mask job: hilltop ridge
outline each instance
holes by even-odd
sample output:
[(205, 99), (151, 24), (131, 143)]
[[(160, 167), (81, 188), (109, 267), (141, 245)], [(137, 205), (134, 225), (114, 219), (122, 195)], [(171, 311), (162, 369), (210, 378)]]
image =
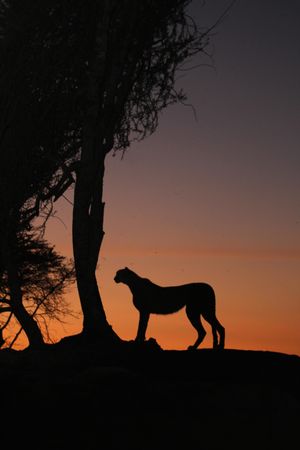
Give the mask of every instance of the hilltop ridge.
[(35, 429), (34, 436), (42, 436), (44, 445), (35, 447), (56, 450), (74, 448), (115, 450), (134, 449), (144, 450), (161, 449), (220, 449), (225, 447), (249, 449), (280, 449), (291, 448), (296, 438), (300, 415), (300, 357), (277, 352), (229, 349), (218, 351), (207, 349), (191, 351), (162, 350), (154, 341), (142, 348), (129, 345), (126, 351), (113, 353), (101, 351), (95, 346), (83, 347), (51, 346), (46, 350), (0, 351), (0, 381), (2, 388), (2, 403), (5, 407), (4, 430), (11, 424), (11, 418), (18, 418), (23, 433), (14, 437), (30, 444), (32, 449), (39, 440), (33, 440), (29, 430)]

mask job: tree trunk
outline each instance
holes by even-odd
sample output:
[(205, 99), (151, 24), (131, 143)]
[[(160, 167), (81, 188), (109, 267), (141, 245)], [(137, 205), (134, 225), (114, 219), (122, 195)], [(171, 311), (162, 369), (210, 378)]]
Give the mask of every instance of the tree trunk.
[(22, 297), (16, 298), (12, 298), (12, 310), (15, 316), (19, 322), (25, 333), (27, 337), (29, 342), (29, 346), (32, 348), (39, 348), (44, 345), (44, 342), (42, 334), (36, 322), (27, 311), (22, 302)]
[(98, 217), (95, 215), (96, 205), (93, 205), (94, 214), (92, 216), (92, 205), (95, 201), (93, 194), (94, 174), (95, 170), (92, 164), (84, 161), (77, 173), (74, 196), (73, 221), (73, 249), (76, 272), (77, 284), (83, 315), (83, 330), (89, 334), (94, 334), (97, 329), (99, 333), (107, 327), (107, 323), (105, 313), (102, 305), (95, 274), (96, 267), (95, 262), (95, 251), (99, 251), (104, 232), (103, 231), (103, 212), (104, 206), (102, 202), (98, 202)]
[[(108, 342), (115, 342), (120, 340), (107, 321), (98, 287), (96, 276), (96, 270), (100, 249), (104, 234), (103, 225), (104, 219), (103, 186), (104, 172), (105, 168), (104, 163), (106, 154), (111, 148), (104, 130), (104, 121), (99, 108), (100, 94), (99, 86), (105, 75), (106, 40), (108, 35), (110, 16), (109, 12), (113, 7), (115, 3), (110, 0), (106, 0), (99, 10), (98, 24), (95, 30), (94, 49), (89, 60), (87, 72), (85, 122), (83, 128), (83, 136), (79, 169), (77, 170), (74, 195), (73, 218), (73, 252), (75, 264), (78, 291), (83, 315), (83, 334), (91, 339), (100, 338)], [(111, 135), (109, 140), (113, 141)]]
[(27, 311), (23, 304), (22, 299), (22, 292), (18, 272), (18, 268), (9, 257), (10, 261), (8, 263), (8, 283), (10, 291), (10, 298), (11, 310), (23, 329), (27, 337), (31, 348), (38, 348), (44, 345), (44, 342), (42, 334), (37, 323), (33, 318)]
[(99, 253), (104, 234), (103, 228), (104, 214), (104, 203), (102, 202), (105, 154), (101, 152), (101, 146), (97, 146), (97, 142), (96, 135), (89, 133), (82, 149), (81, 164), (76, 176), (73, 213), (73, 251), (76, 271), (77, 285), (83, 316), (83, 334), (91, 339), (100, 338), (106, 341), (114, 341), (119, 340), (118, 336), (114, 333), (107, 321), (98, 287), (96, 276), (96, 271)]

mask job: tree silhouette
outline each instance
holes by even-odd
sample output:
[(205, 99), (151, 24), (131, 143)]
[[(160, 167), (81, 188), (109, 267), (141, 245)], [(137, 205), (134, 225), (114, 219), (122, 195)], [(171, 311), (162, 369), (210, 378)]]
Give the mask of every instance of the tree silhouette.
[[(65, 164), (70, 163), (72, 140), (63, 143), (59, 138), (61, 131), (50, 121), (51, 113), (56, 114), (48, 104), (43, 103), (35, 93), (35, 88), (31, 77), (31, 53), (34, 40), (30, 39), (28, 20), (34, 21), (34, 2), (29, 2), (24, 8), (16, 1), (0, 2), (0, 181), (0, 263), (1, 285), (6, 295), (2, 296), (2, 312), (9, 311), (19, 321), (27, 336), (31, 346), (37, 346), (43, 344), (43, 337), (39, 327), (33, 318), (36, 302), (40, 304), (38, 312), (50, 317), (69, 310), (60, 295), (63, 291), (63, 274), (65, 273), (65, 284), (71, 280), (72, 273), (71, 268), (47, 243), (31, 233), (33, 220), (38, 216), (44, 216), (44, 222), (51, 213), (53, 199), (62, 188), (61, 174)], [(29, 282), (23, 279), (24, 270), (29, 263), (29, 255), (36, 267)], [(49, 283), (49, 290), (37, 296), (37, 287), (34, 283), (39, 281), (41, 288), (42, 278)], [(22, 290), (30, 286), (31, 294)], [(63, 185), (70, 184), (70, 180), (64, 180)], [(44, 262), (38, 259), (38, 255), (44, 257)], [(55, 284), (61, 276), (61, 283)], [(55, 278), (52, 271), (56, 271)], [(53, 283), (51, 287), (51, 276)], [(53, 308), (55, 304), (56, 313)]]
[[(77, 283), (83, 315), (83, 335), (88, 338), (100, 338), (108, 342), (119, 339), (107, 322), (98, 287), (95, 273), (103, 235), (104, 204), (102, 198), (106, 155), (112, 151), (125, 151), (133, 140), (141, 140), (155, 131), (161, 111), (169, 105), (185, 99), (184, 93), (175, 89), (175, 73), (188, 58), (198, 52), (204, 51), (208, 43), (208, 31), (200, 31), (185, 12), (190, 0), (97, 0), (61, 2), (57, 0), (19, 2), (15, 0), (9, 0), (2, 5), (0, 18), (1, 64), (0, 96), (4, 118), (0, 127), (0, 144), (6, 154), (9, 145), (13, 154), (22, 159), (24, 141), (30, 168), (25, 184), (28, 190), (34, 183), (33, 195), (29, 196), (32, 206), (25, 211), (38, 215), (40, 203), (58, 198), (75, 179), (73, 218), (73, 246)], [(23, 197), (19, 208), (26, 203)], [(36, 171), (36, 165), (43, 168)], [(24, 117), (26, 109), (30, 113)]]
[(44, 342), (42, 328), (47, 335), (48, 331), (47, 321), (55, 319), (61, 321), (63, 316), (73, 313), (62, 296), (68, 285), (74, 281), (75, 277), (73, 264), (55, 251), (53, 246), (51, 246), (34, 231), (22, 231), (17, 234), (13, 258), (9, 259), (9, 264), (2, 265), (0, 273), (0, 313), (9, 317), (2, 321), (1, 331), (8, 326), (11, 319), (15, 317), (21, 326), (20, 330), (10, 342), (11, 347), (23, 329), (31, 347), (40, 347)]

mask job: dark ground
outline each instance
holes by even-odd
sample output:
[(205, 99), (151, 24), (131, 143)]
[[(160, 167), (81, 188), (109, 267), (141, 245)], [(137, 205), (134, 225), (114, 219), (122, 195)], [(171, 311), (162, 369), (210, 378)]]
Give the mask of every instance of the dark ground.
[(248, 449), (282, 450), (298, 448), (300, 419), (300, 356), (262, 351), (222, 350), (172, 351), (162, 350), (152, 342), (140, 349), (129, 342), (125, 350), (105, 353), (96, 346), (79, 347), (54, 345), (42, 350), (0, 351), (1, 419), (1, 448), (17, 449), (22, 448), (56, 450), (78, 448), (84, 450), (129, 450), (191, 449), (195, 450)]

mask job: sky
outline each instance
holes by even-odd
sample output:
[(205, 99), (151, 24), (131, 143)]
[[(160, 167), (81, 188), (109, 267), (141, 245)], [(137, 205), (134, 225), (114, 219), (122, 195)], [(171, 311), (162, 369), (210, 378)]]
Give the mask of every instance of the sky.
[[(165, 286), (199, 281), (211, 284), (215, 290), (217, 302), (217, 317), (226, 329), (226, 347), (250, 350), (268, 350), (300, 355), (300, 179), (299, 175), (300, 85), (300, 3), (296, 0), (237, 0), (228, 14), (215, 29), (211, 41), (211, 59), (200, 54), (187, 64), (188, 70), (178, 73), (177, 85), (185, 90), (189, 106), (177, 105), (167, 108), (161, 116), (157, 131), (142, 142), (133, 144), (123, 157), (107, 155), (104, 185), (105, 217), (105, 238), (101, 249), (97, 277), (108, 321), (121, 338), (130, 340), (135, 337), (139, 314), (134, 308), (128, 287), (113, 281), (116, 270), (126, 266), (156, 283)], [(184, 349), (196, 340), (196, 332), (191, 326), (183, 311), (169, 316), (151, 316), (146, 338), (154, 337), (164, 349)], [(46, 236), (64, 255), (71, 256), (71, 206), (64, 198), (55, 205), (57, 217), (50, 220)], [(208, 0), (202, 8), (203, 1), (193, 0), (188, 11), (199, 26), (208, 27), (215, 23), (231, 2), (227, 0)], [(76, 320), (70, 317), (63, 326), (54, 326), (50, 332), (54, 340), (81, 331), (82, 317)], [(81, 311), (75, 286), (67, 296), (75, 311)], [(201, 348), (212, 347), (211, 327), (203, 321), (207, 334)], [(72, 189), (67, 196), (72, 202)]]

